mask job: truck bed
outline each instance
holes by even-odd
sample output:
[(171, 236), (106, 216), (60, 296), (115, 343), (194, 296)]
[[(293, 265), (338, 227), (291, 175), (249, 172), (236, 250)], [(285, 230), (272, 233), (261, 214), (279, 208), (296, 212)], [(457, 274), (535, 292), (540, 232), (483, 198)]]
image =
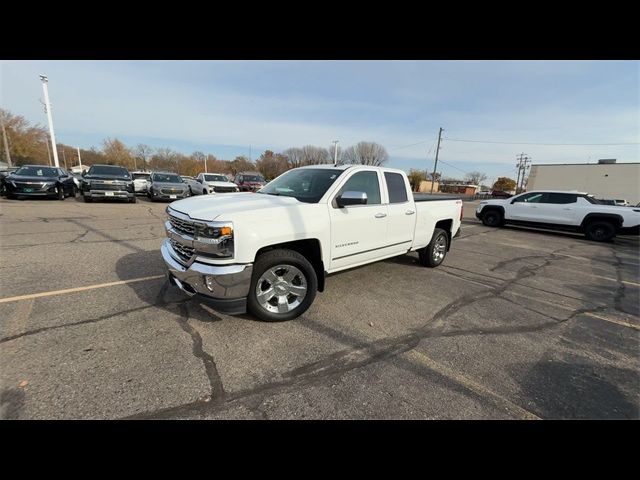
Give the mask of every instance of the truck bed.
[(434, 194), (417, 193), (413, 193), (415, 203), (416, 202), (426, 202), (435, 201), (458, 200), (462, 200), (462, 198), (457, 196), (442, 195)]

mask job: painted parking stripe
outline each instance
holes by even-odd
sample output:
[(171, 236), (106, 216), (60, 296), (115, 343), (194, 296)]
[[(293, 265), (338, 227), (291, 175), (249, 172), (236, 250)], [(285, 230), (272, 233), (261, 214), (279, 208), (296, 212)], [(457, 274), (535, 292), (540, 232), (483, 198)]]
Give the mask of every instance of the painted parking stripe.
[(115, 286), (138, 282), (153, 280), (163, 278), (165, 278), (165, 275), (156, 275), (154, 276), (143, 277), (132, 279), (119, 281), (67, 289), (24, 295), (4, 298), (0, 298), (0, 304), (5, 303), (38, 298), (43, 297), (59, 295), (78, 292), (95, 289)]
[(428, 368), (456, 381), (458, 383), (484, 397), (492, 397), (496, 403), (500, 404), (513, 413), (517, 414), (521, 419), (534, 420), (540, 420), (541, 418), (533, 413), (528, 411), (504, 397), (498, 394), (478, 383), (464, 376), (450, 368), (434, 360), (418, 350), (414, 349), (404, 354)]

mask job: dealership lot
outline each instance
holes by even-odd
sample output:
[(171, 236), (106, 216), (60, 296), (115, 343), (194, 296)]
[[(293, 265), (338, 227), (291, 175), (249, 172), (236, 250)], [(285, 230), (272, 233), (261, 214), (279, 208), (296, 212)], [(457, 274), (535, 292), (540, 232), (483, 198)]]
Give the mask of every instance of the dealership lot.
[(463, 229), (442, 266), (434, 270), (420, 267), (414, 254), (332, 275), (309, 311), (295, 321), (263, 324), (248, 316), (223, 316), (185, 297), (166, 283), (159, 249), (164, 237), (164, 204), (141, 199), (135, 204), (105, 203), (83, 204), (80, 198), (63, 201), (0, 199), (0, 206), (0, 418), (240, 418), (465, 419), (640, 418), (639, 318), (640, 288), (638, 237), (620, 237), (610, 244), (591, 243), (579, 235), (514, 228), (490, 229), (475, 221), (473, 203), (466, 204)]

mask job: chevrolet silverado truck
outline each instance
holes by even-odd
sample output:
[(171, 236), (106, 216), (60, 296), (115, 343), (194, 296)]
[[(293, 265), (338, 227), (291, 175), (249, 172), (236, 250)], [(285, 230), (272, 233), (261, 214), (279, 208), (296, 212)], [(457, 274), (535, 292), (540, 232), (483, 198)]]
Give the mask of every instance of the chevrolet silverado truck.
[(136, 199), (134, 187), (134, 183), (129, 171), (123, 167), (112, 165), (101, 165), (93, 164), (87, 171), (83, 172), (81, 186), (81, 191), (85, 202), (90, 203), (96, 199), (120, 199), (128, 201), (130, 203), (136, 203)]
[(476, 210), (475, 215), (485, 226), (496, 227), (511, 224), (558, 230), (564, 230), (584, 233), (587, 239), (598, 241), (610, 241), (616, 234), (636, 235), (640, 234), (640, 209), (601, 204), (597, 199), (585, 192), (548, 190), (526, 192), (508, 199), (481, 201)]
[(264, 321), (289, 320), (299, 316), (310, 307), (318, 291), (324, 291), (325, 275), (414, 251), (418, 252), (420, 264), (433, 268), (441, 264), (460, 229), (463, 205), (459, 198), (436, 195), (413, 195), (406, 174), (400, 170), (367, 166), (316, 165), (289, 170), (255, 193), (231, 193), (223, 195), (205, 195), (177, 201), (166, 208), (168, 219), (165, 224), (167, 237), (161, 248), (169, 281), (187, 294), (223, 313), (234, 314), (249, 312)]
[(196, 178), (196, 181), (201, 184), (200, 189), (203, 194), (221, 193), (238, 192), (239, 190), (238, 186), (232, 182), (223, 174), (200, 173)]

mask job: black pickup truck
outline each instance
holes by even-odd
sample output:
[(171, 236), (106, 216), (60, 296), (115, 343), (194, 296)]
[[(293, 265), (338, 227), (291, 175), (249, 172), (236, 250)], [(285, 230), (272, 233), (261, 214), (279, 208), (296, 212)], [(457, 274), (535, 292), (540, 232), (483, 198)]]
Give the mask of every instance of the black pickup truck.
[(82, 177), (81, 189), (85, 202), (89, 203), (96, 199), (118, 199), (125, 200), (131, 203), (136, 203), (136, 199), (134, 187), (133, 179), (129, 171), (123, 167), (111, 165), (92, 165), (89, 169)]

